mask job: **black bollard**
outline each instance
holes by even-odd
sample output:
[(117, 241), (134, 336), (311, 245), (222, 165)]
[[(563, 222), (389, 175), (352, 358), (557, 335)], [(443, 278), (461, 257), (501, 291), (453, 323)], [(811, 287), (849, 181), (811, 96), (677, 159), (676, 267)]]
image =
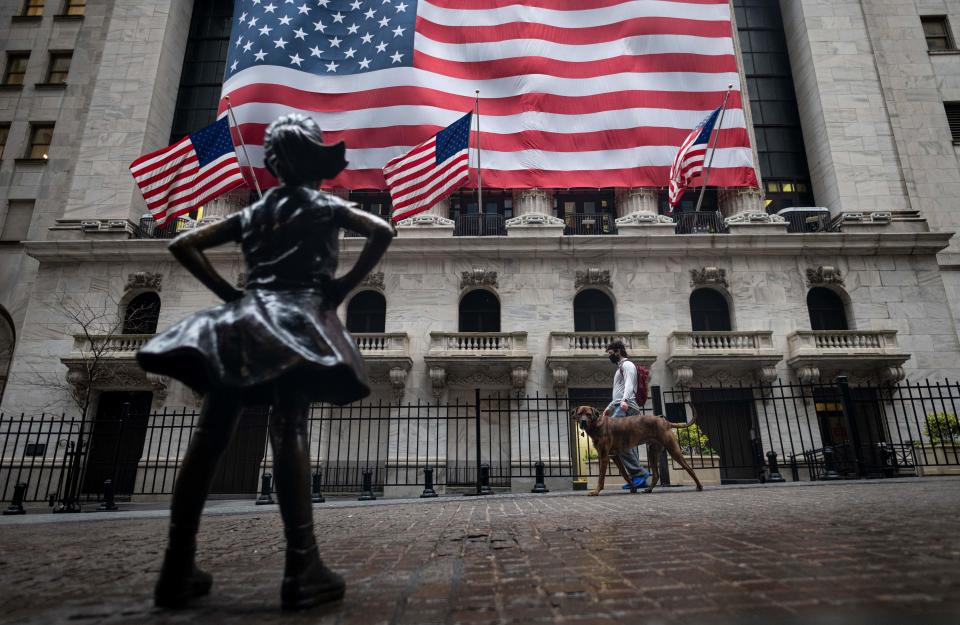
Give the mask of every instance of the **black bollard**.
[(324, 503), (325, 499), (322, 494), (321, 484), (322, 486), (321, 472), (319, 469), (312, 475), (312, 495), (311, 499), (312, 503)]
[(1, 513), (5, 516), (12, 515), (22, 515), (26, 513), (23, 505), (28, 485), (25, 483), (17, 483), (15, 487), (11, 504)]
[(117, 511), (118, 508), (115, 502), (115, 498), (114, 487), (112, 479), (108, 479), (104, 481), (103, 494), (103, 501), (96, 509), (96, 511)]
[(372, 470), (366, 469), (362, 473), (363, 477), (362, 492), (358, 500), (363, 501), (372, 501), (377, 499), (372, 490)]
[(777, 483), (786, 481), (785, 480), (780, 473), (777, 461), (777, 455), (775, 451), (771, 450), (766, 455), (768, 462), (769, 474), (768, 481)]
[(275, 502), (272, 496), (272, 475), (269, 473), (263, 473), (261, 480), (261, 491), (256, 501), (256, 505), (273, 505)]
[(493, 492), (490, 486), (490, 465), (485, 463), (480, 466), (479, 480), (480, 482), (480, 486), (479, 495), (488, 495), (493, 493)]
[(424, 470), (424, 489), (419, 498), (434, 498), (438, 496), (434, 488), (433, 475), (433, 469), (427, 466)]
[(538, 461), (535, 465), (536, 475), (536, 481), (531, 493), (545, 493), (549, 492), (545, 485), (545, 466), (542, 461)]
[(825, 470), (824, 480), (836, 480), (841, 478), (836, 469), (834, 462), (834, 451), (832, 447), (824, 447), (823, 451)]

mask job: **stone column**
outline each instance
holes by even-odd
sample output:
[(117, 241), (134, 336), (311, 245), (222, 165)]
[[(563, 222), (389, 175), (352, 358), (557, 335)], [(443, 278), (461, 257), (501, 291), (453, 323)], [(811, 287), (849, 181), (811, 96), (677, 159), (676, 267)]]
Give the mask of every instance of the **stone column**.
[(201, 221), (205, 223), (222, 219), (235, 212), (242, 210), (249, 200), (250, 194), (249, 190), (245, 189), (238, 189), (227, 193), (203, 205), (203, 214)]
[(719, 207), (731, 232), (738, 233), (772, 234), (786, 232), (788, 224), (783, 217), (776, 215), (769, 215), (764, 208), (764, 194), (758, 189), (745, 187), (724, 189), (719, 192)]
[(450, 200), (447, 198), (437, 203), (422, 214), (427, 215), (434, 215), (441, 218), (450, 219)]
[(529, 189), (515, 190), (513, 199), (514, 217), (506, 221), (507, 231), (516, 235), (545, 237), (562, 236), (565, 226), (563, 220), (553, 216), (553, 191), (537, 188)]
[(669, 217), (658, 214), (658, 204), (659, 190), (651, 187), (639, 187), (641, 188), (618, 189), (616, 198), (617, 214), (616, 223), (618, 234), (628, 236), (674, 234), (674, 221)]

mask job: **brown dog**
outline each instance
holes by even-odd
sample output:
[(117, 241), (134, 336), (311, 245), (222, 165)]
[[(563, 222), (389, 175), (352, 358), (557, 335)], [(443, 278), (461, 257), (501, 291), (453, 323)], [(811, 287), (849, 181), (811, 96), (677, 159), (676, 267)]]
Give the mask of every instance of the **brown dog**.
[[(573, 411), (574, 416), (579, 422), (579, 426), (591, 439), (598, 453), (600, 470), (597, 488), (588, 495), (597, 497), (603, 488), (610, 458), (612, 457), (622, 476), (629, 484), (631, 480), (617, 454), (643, 444), (647, 445), (648, 458), (651, 463), (651, 481), (644, 492), (650, 493), (659, 480), (659, 457), (661, 448), (666, 449), (670, 456), (685, 469), (696, 483), (698, 492), (703, 489), (702, 485), (688, 462), (683, 456), (673, 429), (688, 427), (696, 422), (696, 411), (692, 420), (685, 424), (675, 424), (660, 416), (650, 415), (640, 415), (612, 418), (589, 406), (580, 406)], [(631, 492), (635, 493), (637, 489), (631, 486)]]

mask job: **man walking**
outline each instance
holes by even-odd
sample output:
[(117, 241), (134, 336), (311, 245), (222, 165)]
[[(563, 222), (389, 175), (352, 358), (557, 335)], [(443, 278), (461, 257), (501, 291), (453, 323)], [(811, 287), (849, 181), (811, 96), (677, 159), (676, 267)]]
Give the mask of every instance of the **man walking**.
[[(627, 359), (627, 354), (624, 343), (616, 339), (607, 346), (606, 352), (610, 361), (618, 367), (614, 376), (612, 400), (603, 413), (616, 418), (639, 414), (640, 408), (636, 400), (638, 373), (636, 365)], [(630, 478), (630, 483), (624, 484), (623, 489), (638, 488), (645, 487), (649, 472), (640, 464), (636, 449), (630, 449), (619, 454), (618, 457)]]

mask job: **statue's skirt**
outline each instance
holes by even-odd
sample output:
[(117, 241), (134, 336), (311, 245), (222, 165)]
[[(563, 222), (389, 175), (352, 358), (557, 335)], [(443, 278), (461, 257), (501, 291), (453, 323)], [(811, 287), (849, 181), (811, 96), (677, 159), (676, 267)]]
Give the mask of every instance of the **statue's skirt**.
[(289, 388), (293, 386), (306, 391), (311, 401), (342, 405), (365, 398), (370, 392), (363, 360), (353, 339), (342, 326), (334, 310), (325, 304), (324, 296), (318, 288), (281, 290), (249, 289), (240, 299), (195, 313), (151, 339), (137, 354), (138, 363), (146, 371), (174, 378), (202, 394), (212, 390), (236, 390), (250, 403), (271, 403), (275, 387)]

